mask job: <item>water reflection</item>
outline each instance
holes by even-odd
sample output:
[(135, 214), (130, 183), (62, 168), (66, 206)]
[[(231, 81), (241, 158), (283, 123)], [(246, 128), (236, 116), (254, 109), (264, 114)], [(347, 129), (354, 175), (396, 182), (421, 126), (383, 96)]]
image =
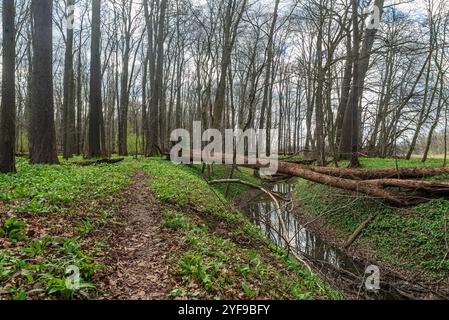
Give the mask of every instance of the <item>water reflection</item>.
[[(338, 268), (344, 267), (354, 270), (353, 262), (343, 253), (329, 246), (318, 237), (309, 231), (299, 220), (296, 215), (291, 213), (288, 203), (281, 203), (281, 209), (282, 217), (287, 229), (285, 234), (281, 228), (282, 224), (278, 216), (275, 204), (268, 196), (260, 195), (253, 201), (248, 204), (246, 209), (254, 223), (259, 227), (266, 236), (278, 246), (287, 248), (286, 242), (290, 242), (290, 249), (294, 250), (299, 254), (308, 258), (328, 263)], [(295, 187), (294, 180), (279, 183), (273, 186), (272, 190), (286, 198), (289, 198)], [(283, 238), (286, 234), (286, 239)]]

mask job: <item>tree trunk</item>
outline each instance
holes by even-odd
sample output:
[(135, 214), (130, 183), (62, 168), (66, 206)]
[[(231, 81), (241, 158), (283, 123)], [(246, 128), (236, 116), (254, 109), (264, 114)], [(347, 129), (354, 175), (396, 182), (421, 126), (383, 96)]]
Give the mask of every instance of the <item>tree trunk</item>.
[(102, 155), (101, 142), (102, 109), (101, 64), (100, 50), (101, 24), (101, 0), (93, 0), (92, 7), (92, 27), (91, 50), (90, 86), (90, 102), (89, 125), (89, 146), (88, 157), (91, 158), (99, 157)]
[[(63, 154), (65, 159), (69, 158), (76, 152), (75, 148), (76, 134), (75, 123), (74, 82), (73, 59), (73, 48), (74, 36), (73, 25), (68, 24), (67, 32), (65, 60), (64, 73), (64, 90), (63, 113)], [(74, 8), (74, 0), (69, 0), (67, 4), (67, 10), (66, 17), (67, 19), (72, 16)]]
[[(352, 4), (353, 12), (352, 16), (353, 28), (353, 82), (349, 101), (345, 116), (344, 125), (340, 153), (343, 158), (351, 160), (350, 167), (356, 167), (360, 166), (358, 158), (360, 135), (360, 123), (359, 104), (363, 94), (366, 75), (368, 71), (371, 53), (378, 28), (370, 29), (366, 29), (362, 47), (360, 53), (360, 37), (358, 13), (359, 0), (352, 0)], [(383, 8), (384, 4), (384, 0), (376, 0), (373, 5), (378, 8), (380, 12), (380, 19), (382, 16)]]
[[(265, 77), (263, 91), (263, 97), (261, 109), (261, 113), (260, 124), (259, 128), (263, 130), (266, 124), (265, 121), (265, 114), (268, 107), (269, 92), (271, 84), (273, 59), (274, 34), (275, 34), (278, 15), (278, 11), (280, 0), (276, 0), (274, 10), (272, 22), (270, 29), (270, 32), (268, 36), (267, 53), (267, 59), (266, 64)], [(272, 116), (269, 113), (267, 116), (268, 117)], [(267, 150), (270, 148), (267, 146)]]
[(370, 180), (391, 178), (400, 179), (422, 179), (428, 177), (446, 174), (449, 174), (449, 168), (422, 168), (394, 169), (345, 169), (329, 167), (306, 167), (314, 172), (347, 179), (360, 180)]
[(16, 108), (15, 103), (15, 24), (14, 20), (15, 12), (14, 0), (3, 0), (3, 10), (2, 14), (3, 30), (3, 61), (2, 66), (3, 70), (2, 75), (2, 95), (0, 108), (0, 173), (16, 172), (15, 163)]
[(30, 117), (29, 137), (30, 149), (30, 164), (55, 164), (59, 163), (57, 155), (54, 116), (53, 85), (53, 75), (52, 70), (53, 58), (52, 35), (53, 37), (52, 18), (53, 3), (52, 0), (32, 0), (31, 4), (33, 21), (33, 52), (32, 95)]
[(317, 69), (316, 73), (317, 83), (315, 98), (316, 98), (315, 106), (316, 126), (316, 154), (319, 166), (324, 166), (326, 161), (325, 148), (324, 125), (323, 97), (324, 84), (325, 80), (323, 66), (323, 38), (324, 16), (324, 8), (320, 7), (319, 24), (318, 28), (317, 45)]
[[(122, 60), (121, 88), (120, 101), (120, 106), (119, 111), (120, 113), (118, 129), (118, 152), (120, 156), (128, 156), (128, 120), (130, 96), (129, 87), (129, 68), (131, 48), (130, 46), (131, 36), (132, 20), (128, 13), (125, 13), (123, 18), (124, 20), (123, 22), (125, 30), (124, 39), (124, 48)], [(129, 10), (129, 14), (131, 13), (132, 9), (133, 2), (131, 1), (129, 5), (131, 6)]]
[(336, 130), (335, 147), (336, 149), (340, 146), (342, 134), (344, 117), (345, 111), (348, 105), (349, 97), (351, 86), (353, 63), (351, 49), (351, 42), (352, 38), (350, 32), (348, 31), (346, 44), (347, 56), (346, 60), (341, 91), (341, 96), (339, 105), (337, 113), (336, 126)]
[(75, 152), (78, 156), (83, 153), (83, 121), (82, 117), (83, 113), (82, 88), (83, 79), (82, 70), (82, 61), (81, 63), (82, 57), (81, 53), (82, 51), (82, 27), (80, 31), (78, 50), (77, 72), (76, 95), (76, 145)]
[(224, 35), (220, 71), (220, 75), (217, 88), (214, 108), (212, 118), (212, 125), (214, 129), (222, 130), (223, 124), (223, 114), (225, 109), (226, 87), (228, 69), (231, 62), (231, 56), (237, 36), (237, 30), (248, 0), (244, 0), (240, 7), (236, 21), (233, 26), (233, 21), (234, 11), (237, 6), (234, 0), (228, 0), (227, 3), (224, 26)]
[(155, 79), (155, 90), (153, 94), (155, 95), (155, 103), (158, 109), (158, 114), (159, 116), (158, 123), (160, 127), (159, 132), (159, 141), (157, 142), (160, 149), (163, 150), (165, 142), (169, 139), (164, 134), (166, 110), (165, 99), (164, 76), (164, 52), (165, 28), (166, 15), (168, 0), (161, 0), (160, 5), (160, 10), (158, 31), (157, 42), (157, 59)]

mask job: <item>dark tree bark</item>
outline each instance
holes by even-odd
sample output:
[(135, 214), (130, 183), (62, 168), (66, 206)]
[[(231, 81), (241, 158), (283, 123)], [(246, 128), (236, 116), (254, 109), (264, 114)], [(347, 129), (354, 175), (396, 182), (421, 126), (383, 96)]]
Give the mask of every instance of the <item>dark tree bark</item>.
[(350, 167), (359, 167), (360, 165), (358, 158), (359, 130), (359, 103), (361, 88), (359, 87), (360, 77), (360, 63), (359, 59), (360, 43), (360, 35), (358, 14), (359, 0), (352, 0), (352, 6), (353, 14), (352, 12), (353, 35), (353, 50), (352, 54), (354, 63), (353, 64), (353, 75), (352, 88), (350, 92), (350, 95), (344, 118), (344, 129), (342, 133), (342, 137), (340, 150), (341, 158), (344, 159), (350, 159), (351, 161)]
[(101, 0), (93, 0), (92, 5), (92, 27), (91, 50), (90, 86), (90, 101), (89, 124), (89, 145), (88, 158), (100, 157), (102, 155), (101, 142), (102, 110), (102, 96), (101, 77), (102, 73), (101, 68), (100, 43), (101, 33)]
[(155, 103), (158, 109), (158, 115), (159, 117), (158, 122), (160, 127), (159, 132), (159, 137), (158, 146), (161, 151), (164, 147), (164, 142), (169, 139), (163, 136), (165, 125), (165, 107), (165, 100), (164, 77), (164, 45), (166, 25), (166, 13), (168, 4), (168, 0), (161, 0), (160, 5), (160, 9), (158, 26), (157, 47), (157, 53), (155, 81), (155, 90), (153, 94), (155, 98)]
[(341, 90), (341, 95), (340, 102), (337, 113), (336, 126), (336, 133), (335, 144), (337, 149), (340, 145), (343, 127), (344, 116), (346, 108), (348, 104), (350, 91), (351, 87), (352, 71), (353, 65), (351, 49), (352, 45), (352, 39), (350, 31), (348, 29), (346, 43), (347, 56), (345, 64), (343, 79)]
[(124, 34), (124, 47), (123, 51), (121, 83), (120, 104), (119, 113), (120, 111), (118, 130), (118, 150), (120, 156), (128, 156), (128, 119), (130, 98), (129, 85), (129, 68), (131, 49), (132, 25), (132, 18), (131, 16), (133, 5), (131, 1), (128, 8), (123, 8), (123, 12)]
[[(63, 113), (63, 150), (64, 158), (68, 159), (76, 152), (75, 147), (76, 136), (75, 121), (75, 106), (74, 83), (73, 56), (74, 33), (73, 26), (69, 24), (67, 28), (66, 48), (64, 72), (64, 90)], [(67, 19), (71, 17), (75, 0), (68, 0), (67, 7)]]
[(29, 134), (30, 152), (30, 164), (55, 164), (59, 163), (57, 155), (54, 115), (53, 86), (53, 75), (52, 71), (53, 55), (52, 38), (53, 34), (52, 21), (52, 14), (53, 4), (52, 0), (32, 0), (31, 4), (33, 23), (33, 58), (32, 85)]
[(324, 166), (326, 161), (325, 148), (324, 118), (323, 101), (323, 93), (325, 81), (325, 77), (323, 67), (323, 41), (324, 15), (324, 8), (320, 5), (320, 10), (318, 31), (317, 42), (317, 62), (316, 71), (317, 85), (315, 97), (316, 100), (315, 104), (316, 128), (316, 154), (319, 166)]
[(149, 136), (148, 110), (147, 97), (147, 82), (148, 66), (148, 62), (149, 60), (147, 55), (143, 63), (142, 87), (142, 124), (143, 140), (144, 138), (143, 145), (143, 153), (145, 156), (148, 154), (147, 145), (147, 140)]
[(3, 70), (2, 75), (2, 94), (0, 116), (0, 173), (16, 172), (15, 163), (15, 124), (16, 120), (15, 91), (15, 26), (14, 19), (15, 11), (14, 0), (3, 0), (3, 59), (2, 66)]
[(182, 84), (183, 68), (185, 64), (183, 51), (184, 49), (184, 39), (181, 32), (180, 27), (180, 18), (181, 12), (179, 0), (176, 3), (176, 7), (178, 18), (177, 16), (176, 23), (177, 47), (177, 52), (178, 58), (177, 56), (176, 73), (176, 96), (175, 119), (175, 125), (176, 129), (182, 128), (183, 115), (182, 100), (181, 102), (182, 96)]
[(79, 37), (78, 51), (77, 62), (77, 70), (76, 93), (76, 143), (75, 152), (78, 156), (83, 153), (84, 142), (83, 137), (83, 108), (82, 91), (83, 85), (82, 87), (83, 82), (82, 65), (82, 41), (83, 25), (81, 22), (81, 27)]
[(156, 55), (154, 42), (155, 35), (156, 33), (154, 29), (154, 4), (153, 0), (149, 6), (149, 0), (144, 0), (144, 9), (148, 38), (148, 49), (149, 67), (151, 95), (148, 111), (149, 111), (148, 117), (149, 121), (145, 143), (146, 156), (154, 155), (158, 153), (159, 133), (159, 115), (158, 98), (156, 94), (157, 90), (156, 85), (156, 79), (155, 75), (156, 71)]

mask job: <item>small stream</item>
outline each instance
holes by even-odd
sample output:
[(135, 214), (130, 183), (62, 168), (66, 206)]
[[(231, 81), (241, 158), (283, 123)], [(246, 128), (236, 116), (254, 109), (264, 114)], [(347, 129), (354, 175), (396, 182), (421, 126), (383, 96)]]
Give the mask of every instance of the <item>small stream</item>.
[[(328, 244), (302, 224), (297, 216), (293, 211), (289, 202), (279, 200), (283, 219), (287, 230), (290, 249), (307, 262), (317, 274), (345, 295), (349, 299), (384, 300), (396, 300), (401, 299), (424, 298), (413, 294), (409, 294), (408, 283), (389, 274), (384, 274), (380, 270), (380, 290), (372, 291), (366, 289), (365, 283), (369, 273), (365, 274), (366, 268), (372, 264), (368, 262), (364, 263), (356, 261), (342, 251)], [(270, 197), (262, 192), (251, 193), (251, 200), (242, 208), (254, 224), (258, 226), (267, 237), (277, 245), (284, 248), (288, 247), (282, 235), (282, 224), (279, 219), (275, 204)], [(296, 185), (296, 179), (291, 180), (279, 182), (272, 185), (271, 191), (275, 192), (290, 200)]]

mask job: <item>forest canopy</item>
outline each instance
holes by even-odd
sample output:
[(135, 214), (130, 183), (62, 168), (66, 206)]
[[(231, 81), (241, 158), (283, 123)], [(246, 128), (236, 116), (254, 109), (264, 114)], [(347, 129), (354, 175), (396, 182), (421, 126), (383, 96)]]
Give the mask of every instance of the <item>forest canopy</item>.
[[(206, 128), (256, 128), (279, 129), (279, 151), (286, 153), (304, 152), (323, 163), (326, 157), (349, 158), (361, 153), (383, 157), (420, 155), (425, 160), (430, 155), (444, 155), (447, 150), (447, 51), (448, 3), (442, 0), (391, 1), (315, 0), (264, 1), (260, 0), (199, 1), (189, 0), (102, 1), (96, 0), (36, 1), (3, 1), (1, 8), (5, 30), (2, 34), (3, 106), (2, 137), (10, 136), (14, 141), (14, 150), (18, 153), (30, 153), (34, 162), (55, 162), (55, 153), (62, 152), (66, 158), (77, 153), (92, 156), (137, 153), (148, 155), (168, 151), (170, 131), (180, 128), (190, 128), (194, 121), (201, 121)], [(37, 146), (42, 139), (41, 131), (46, 133), (47, 148)], [(3, 142), (2, 148), (11, 149), (11, 144)], [(373, 28), (369, 27), (376, 19), (381, 22)], [(15, 127), (10, 124), (14, 114)], [(12, 92), (12, 78), (16, 84)]]

